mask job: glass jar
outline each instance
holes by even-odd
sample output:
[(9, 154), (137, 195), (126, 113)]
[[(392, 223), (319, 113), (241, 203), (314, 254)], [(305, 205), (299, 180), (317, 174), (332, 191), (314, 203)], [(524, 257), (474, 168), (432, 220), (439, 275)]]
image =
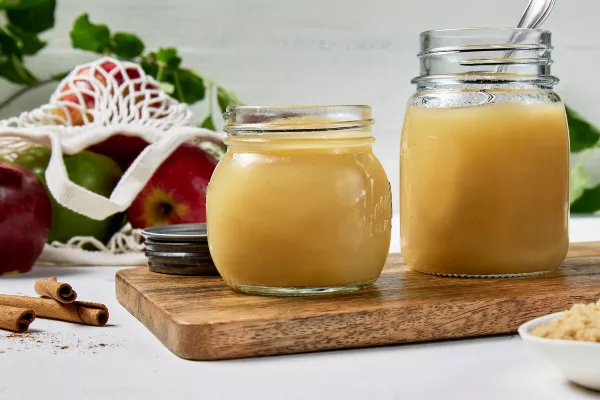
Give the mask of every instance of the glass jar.
[(207, 194), (207, 224), (210, 252), (218, 271), (229, 286), (241, 292), (276, 295), (304, 295), (352, 291), (373, 283), (380, 275), (388, 254), (391, 235), (391, 192), (386, 173), (372, 150), (371, 107), (365, 106), (265, 107), (237, 106), (228, 108), (225, 114), (228, 151), (214, 171)]
[(543, 30), (513, 29), (453, 29), (421, 33), (420, 75), (411, 81), (417, 85), (417, 91), (409, 100), (402, 133), (400, 170), (401, 242), (403, 257), (412, 269), (427, 273), (444, 275), (504, 277), (541, 273), (556, 270), (565, 258), (568, 246), (569, 190), (569, 137), (564, 107), (559, 97), (552, 89), (559, 80), (550, 74), (551, 33)]

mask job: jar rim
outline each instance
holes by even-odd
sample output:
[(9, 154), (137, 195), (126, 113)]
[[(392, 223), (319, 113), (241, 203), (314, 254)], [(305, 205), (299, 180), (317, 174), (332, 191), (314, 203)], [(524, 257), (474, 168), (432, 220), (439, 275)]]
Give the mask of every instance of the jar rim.
[(412, 81), (416, 83), (431, 81), (464, 82), (486, 81), (493, 84), (515, 82), (549, 86), (556, 83), (556, 78), (551, 75), (552, 55), (552, 34), (549, 30), (524, 28), (474, 28), (468, 27), (424, 31), (420, 35), (420, 51), (417, 55), (420, 65), (420, 75)]
[(420, 33), (420, 52), (416, 55), (420, 58), (428, 56), (433, 56), (451, 53), (466, 53), (490, 51), (498, 52), (503, 51), (531, 51), (536, 54), (552, 51), (551, 38), (552, 34), (549, 30), (524, 28), (451, 28), (449, 29), (430, 30)]
[(228, 106), (224, 115), (225, 122), (224, 131), (231, 135), (256, 134), (262, 132), (276, 133), (281, 132), (309, 132), (348, 129), (372, 125), (374, 121), (371, 117), (371, 107), (367, 105), (307, 105), (291, 106), (287, 105), (267, 106), (243, 105), (245, 106)]
[(448, 33), (464, 31), (464, 32), (487, 31), (493, 32), (494, 31), (502, 32), (506, 31), (521, 32), (537, 32), (541, 34), (549, 34), (552, 32), (546, 29), (534, 28), (503, 27), (464, 27), (462, 28), (452, 28), (434, 29), (421, 32), (420, 36), (421, 35), (430, 35), (434, 33)]

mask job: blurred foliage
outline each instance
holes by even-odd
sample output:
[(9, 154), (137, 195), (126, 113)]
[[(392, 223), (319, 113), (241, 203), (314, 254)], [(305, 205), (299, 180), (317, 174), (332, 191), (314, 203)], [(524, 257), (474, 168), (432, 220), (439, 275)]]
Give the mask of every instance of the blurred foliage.
[(570, 138), (570, 146), (572, 154), (578, 154), (578, 161), (572, 168), (570, 176), (570, 194), (571, 212), (576, 213), (594, 213), (600, 210), (600, 185), (589, 187), (590, 175), (583, 165), (599, 149), (600, 134), (600, 130), (587, 121), (580, 115), (571, 109), (567, 107), (567, 114)]
[[(70, 35), (73, 48), (98, 54), (114, 56), (120, 59), (139, 63), (146, 72), (157, 80), (169, 95), (183, 103), (194, 104), (203, 101), (208, 101), (209, 115), (202, 121), (201, 126), (215, 131), (214, 119), (218, 117), (218, 109), (223, 112), (227, 106), (243, 104), (235, 94), (219, 85), (211, 79), (183, 66), (183, 61), (176, 48), (161, 48), (148, 52), (142, 39), (132, 33), (124, 32), (112, 32), (107, 25), (91, 22), (88, 14), (82, 14), (73, 23)], [(0, 0), (0, 12), (5, 14), (0, 20), (0, 48), (0, 77), (24, 87), (17, 95), (23, 94), (29, 89), (51, 80), (62, 80), (69, 72), (56, 73), (46, 80), (41, 80), (26, 67), (26, 58), (35, 55), (48, 44), (39, 35), (54, 27), (55, 20), (56, 0)], [(5, 106), (19, 96), (11, 96), (8, 102), (3, 102), (0, 106)], [(218, 103), (218, 108), (213, 103)]]

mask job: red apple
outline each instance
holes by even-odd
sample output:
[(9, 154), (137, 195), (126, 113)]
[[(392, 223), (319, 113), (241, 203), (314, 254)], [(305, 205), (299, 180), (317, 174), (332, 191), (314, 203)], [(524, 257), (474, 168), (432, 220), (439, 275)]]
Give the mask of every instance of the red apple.
[[(89, 93), (94, 90), (93, 80), (99, 82), (103, 86), (107, 86), (111, 76), (115, 81), (120, 95), (126, 97), (132, 88), (136, 93), (132, 103), (137, 105), (146, 98), (150, 99), (148, 105), (150, 118), (161, 118), (165, 115), (152, 110), (159, 110), (164, 103), (165, 99), (158, 99), (158, 86), (151, 82), (139, 80), (142, 76), (139, 68), (131, 63), (125, 63), (118, 65), (116, 61), (107, 60), (102, 62), (96, 67), (87, 66), (77, 71), (72, 80), (64, 82), (60, 88), (61, 94), (56, 98), (65, 103), (66, 111), (58, 108), (54, 111), (55, 115), (66, 121), (70, 121), (70, 125), (79, 126), (84, 124), (87, 116), (87, 121), (93, 121), (93, 115), (85, 110), (95, 109), (95, 97)], [(128, 168), (134, 160), (148, 144), (143, 139), (122, 134), (118, 134), (90, 148), (91, 151), (110, 157), (124, 170)], [(125, 83), (127, 79), (134, 81), (133, 86)]]
[(217, 164), (216, 158), (196, 146), (184, 144), (171, 154), (156, 171), (150, 180), (131, 205), (127, 212), (128, 218), (134, 228), (142, 228), (159, 225), (206, 222), (206, 190), (213, 172)]
[(149, 144), (143, 139), (138, 137), (121, 134), (117, 134), (93, 146), (89, 147), (90, 151), (107, 156), (116, 162), (124, 172), (130, 166), (137, 157), (145, 148)]
[(84, 92), (81, 93), (81, 100), (83, 100), (83, 105), (77, 94), (72, 91), (79, 90), (92, 91), (93, 89), (92, 85), (87, 81), (81, 80), (76, 80), (71, 84), (66, 83), (61, 86), (61, 91), (65, 93), (58, 97), (58, 100), (65, 103), (65, 107), (68, 114), (67, 116), (62, 108), (56, 108), (53, 113), (58, 116), (68, 124), (72, 126), (82, 126), (86, 121), (85, 114), (88, 122), (93, 121), (93, 114), (85, 111), (85, 110), (94, 108), (95, 101), (93, 96), (88, 93)]
[[(108, 59), (93, 67), (87, 66), (77, 70), (71, 80), (65, 81), (60, 87), (57, 99), (65, 103), (66, 110), (62, 108), (57, 108), (52, 112), (62, 120), (74, 126), (80, 126), (93, 121), (93, 114), (87, 111), (96, 107), (93, 91), (99, 88), (91, 82), (99, 82), (101, 86), (107, 86), (112, 77), (117, 85), (116, 92), (111, 95), (128, 97), (133, 89), (132, 97), (127, 104), (136, 109), (128, 111), (141, 114), (140, 103), (145, 102), (145, 108), (150, 118), (158, 119), (166, 117), (165, 108), (166, 96), (160, 96), (158, 84), (142, 78), (142, 73), (139, 67), (134, 64)], [(148, 144), (143, 139), (122, 134), (117, 134), (106, 140), (91, 147), (91, 151), (110, 157), (124, 170), (128, 168), (135, 159)], [(126, 84), (126, 80), (131, 80), (134, 84)]]
[[(85, 113), (89, 122), (93, 120), (92, 114), (83, 111), (87, 109), (94, 109), (95, 105), (95, 97), (89, 93), (94, 91), (94, 85), (90, 82), (97, 81), (103, 86), (107, 87), (107, 79), (106, 74), (110, 75), (112, 70), (118, 65), (111, 61), (104, 61), (94, 71), (90, 66), (80, 69), (75, 75), (72, 80), (64, 82), (59, 90), (62, 94), (57, 97), (57, 100), (67, 103), (66, 107), (70, 117), (70, 124), (74, 126), (78, 126), (82, 125), (86, 122), (83, 113)], [(136, 79), (140, 77), (139, 71), (135, 68), (130, 67), (125, 69), (125, 73), (129, 79)], [(112, 74), (119, 86), (123, 85), (125, 78), (120, 70)], [(56, 115), (67, 121), (69, 120), (62, 109), (55, 110)], [(80, 92), (81, 97), (73, 92)], [(140, 86), (139, 82), (136, 87)]]
[[(123, 134), (116, 134), (108, 139), (89, 148), (91, 151), (108, 156), (112, 159), (125, 171), (149, 143), (138, 137), (130, 136)], [(120, 88), (120, 94), (124, 97), (130, 93), (131, 85), (123, 85), (126, 78), (132, 80), (137, 80), (141, 77), (139, 69), (131, 65), (126, 65), (123, 70), (120, 69), (115, 72), (111, 72), (117, 65), (110, 61), (105, 61), (100, 65), (107, 73), (112, 74)], [(151, 100), (158, 97), (157, 91), (158, 87), (154, 84), (150, 82), (138, 82), (133, 83), (133, 89), (137, 93), (134, 98), (134, 104), (140, 103), (147, 95)], [(150, 113), (150, 117), (158, 117), (156, 112), (152, 112), (152, 109), (159, 109), (163, 100), (157, 100), (149, 103)], [(144, 93), (144, 89), (152, 91), (151, 93)]]
[[(105, 61), (99, 65), (106, 72), (114, 77), (119, 88), (121, 96), (126, 97), (130, 92), (132, 86), (135, 93), (133, 103), (137, 105), (143, 101), (147, 101), (147, 105), (149, 110), (149, 116), (156, 119), (165, 117), (164, 111), (159, 111), (165, 104), (165, 98), (160, 98), (158, 93), (159, 89), (158, 85), (145, 79), (141, 79), (140, 69), (136, 66), (130, 63), (123, 64), (116, 72), (112, 72), (117, 66), (113, 61)], [(126, 79), (133, 82), (133, 85), (128, 84), (124, 85)]]
[(22, 273), (30, 270), (41, 253), (47, 240), (51, 224), (51, 203), (45, 188), (35, 175), (22, 167), (6, 163), (0, 163), (0, 274), (17, 272)]
[[(99, 81), (103, 87), (107, 85), (106, 77), (100, 71), (96, 70), (92, 71), (90, 67), (85, 67), (78, 71), (72, 80), (64, 82), (59, 90), (63, 93), (57, 99), (66, 103), (66, 107), (71, 117), (71, 125), (76, 126), (82, 125), (86, 122), (82, 113), (85, 113), (89, 122), (93, 121), (93, 117), (91, 113), (86, 113), (81, 109), (94, 109), (95, 105), (95, 97), (91, 94), (95, 89), (91, 82), (95, 80)], [(115, 66), (113, 62), (109, 64), (104, 63), (100, 66), (104, 69), (109, 68), (107, 72)], [(61, 109), (57, 109), (56, 114), (68, 121), (68, 120)], [(81, 97), (77, 96), (78, 91)], [(106, 64), (106, 68), (102, 67)]]

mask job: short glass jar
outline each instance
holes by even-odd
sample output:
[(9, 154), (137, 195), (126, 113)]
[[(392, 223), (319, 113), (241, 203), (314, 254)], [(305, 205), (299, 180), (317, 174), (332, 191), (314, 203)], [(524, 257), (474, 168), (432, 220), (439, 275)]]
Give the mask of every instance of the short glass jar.
[(228, 151), (214, 171), (207, 194), (207, 223), (210, 252), (217, 269), (227, 284), (236, 290), (250, 293), (276, 295), (305, 295), (352, 291), (373, 283), (379, 276), (387, 258), (391, 235), (391, 192), (386, 173), (372, 150), (371, 109), (365, 106), (266, 107), (237, 106), (228, 108), (225, 114)]
[(558, 269), (568, 250), (569, 186), (569, 137), (564, 107), (559, 97), (552, 89), (559, 80), (550, 74), (551, 34), (544, 30), (514, 29), (456, 29), (424, 32), (421, 36), (421, 75), (413, 80), (418, 90), (409, 100), (402, 133), (400, 174), (401, 236), (402, 253), (408, 265), (418, 271), (442, 275), (503, 277), (542, 273)]

